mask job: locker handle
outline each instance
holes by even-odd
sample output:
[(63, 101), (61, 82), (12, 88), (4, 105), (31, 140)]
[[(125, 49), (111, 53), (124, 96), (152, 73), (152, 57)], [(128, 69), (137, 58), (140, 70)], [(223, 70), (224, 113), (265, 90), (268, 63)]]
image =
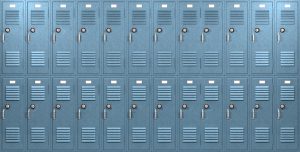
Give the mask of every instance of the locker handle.
[(55, 43), (56, 41), (56, 32), (53, 32), (52, 37), (52, 42)]
[(5, 33), (3, 31), (2, 36), (2, 43), (5, 43)]
[(129, 109), (128, 114), (129, 119), (132, 119), (132, 109)]
[(205, 113), (204, 109), (201, 109), (201, 119), (204, 119), (205, 117)]
[(156, 43), (158, 39), (157, 33), (154, 33), (154, 42)]
[(103, 41), (106, 42), (107, 41), (107, 37), (106, 33), (103, 33)]
[(226, 40), (228, 42), (230, 42), (230, 35), (231, 37), (230, 33), (227, 33)]
[(157, 119), (158, 117), (157, 109), (154, 109), (154, 119)]
[(226, 119), (230, 119), (230, 109), (227, 109), (226, 112)]
[(183, 111), (184, 110), (180, 109), (179, 114), (179, 118), (182, 119), (183, 119)]
[(129, 36), (128, 37), (129, 43), (132, 43), (132, 34), (133, 33), (129, 32)]
[(280, 43), (281, 39), (281, 36), (279, 31), (277, 34), (277, 43)]
[(280, 119), (281, 117), (281, 111), (278, 107), (277, 112), (277, 119)]
[(6, 108), (2, 109), (2, 118), (4, 121), (5, 117), (5, 113), (6, 109), (4, 109)]
[(182, 42), (183, 42), (183, 35), (182, 31), (179, 35), (179, 41)]
[(256, 34), (252, 33), (252, 41), (254, 44), (255, 40), (255, 35)]
[(31, 110), (31, 108), (28, 108), (27, 113), (27, 118), (30, 119), (31, 119), (31, 114), (30, 116)]
[(82, 33), (78, 32), (78, 37), (77, 35), (78, 43), (82, 42), (81, 41), (81, 34)]
[(204, 43), (205, 39), (204, 33), (202, 33), (201, 36), (201, 43)]
[(107, 110), (105, 109), (103, 109), (103, 119), (106, 120), (107, 118)]
[(27, 34), (27, 41), (29, 44), (31, 40), (31, 36), (29, 31)]
[(78, 120), (82, 119), (81, 118), (81, 108), (79, 108), (77, 113), (78, 115)]
[(55, 120), (56, 118), (56, 108), (53, 108), (52, 115), (52, 119)]
[(252, 112), (252, 119), (255, 119), (256, 115), (255, 113), (255, 109), (253, 107)]

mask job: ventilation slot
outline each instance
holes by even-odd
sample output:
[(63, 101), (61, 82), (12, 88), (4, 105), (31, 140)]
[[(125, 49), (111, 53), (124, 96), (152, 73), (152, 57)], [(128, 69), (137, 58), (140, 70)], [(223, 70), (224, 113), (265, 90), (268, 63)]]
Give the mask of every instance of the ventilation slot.
[(31, 25), (44, 25), (45, 23), (45, 11), (41, 10), (32, 10), (31, 13)]
[(21, 60), (21, 53), (18, 51), (5, 51), (5, 65), (9, 67), (13, 67), (20, 66)]
[(132, 11), (132, 25), (146, 25), (147, 23), (147, 18), (146, 11), (144, 10), (136, 10)]
[(280, 54), (280, 65), (283, 66), (287, 67), (290, 66), (295, 66), (295, 52), (291, 51), (281, 51)]
[(5, 13), (5, 24), (8, 25), (19, 25), (20, 15), (18, 10), (6, 10)]
[(295, 23), (295, 11), (293, 10), (282, 10), (281, 13), (281, 17), (280, 15), (281, 20), (281, 22), (280, 20), (281, 25), (294, 25)]
[(132, 101), (136, 102), (137, 101), (146, 101), (146, 86), (132, 86)]
[(196, 101), (197, 99), (197, 90), (196, 86), (183, 86), (183, 93), (182, 95), (183, 101)]
[(82, 86), (81, 89), (81, 100), (84, 101), (96, 101), (96, 87), (94, 86)]
[(57, 51), (56, 54), (56, 65), (59, 66), (66, 66), (64, 67), (69, 66), (71, 65), (71, 52), (69, 51)]
[(266, 51), (257, 51), (255, 54), (255, 65), (259, 67), (263, 67), (270, 66), (270, 52)]
[(160, 25), (171, 25), (172, 23), (172, 11), (168, 10), (159, 10), (158, 13), (157, 20), (157, 24)]
[(256, 127), (255, 130), (255, 142), (258, 143), (269, 143), (270, 141), (270, 129), (267, 127)]
[(121, 141), (121, 128), (119, 127), (108, 127), (106, 130), (106, 142), (109, 143), (120, 143)]
[(172, 139), (172, 129), (169, 127), (161, 127), (157, 128), (157, 142), (160, 143), (171, 143)]
[(234, 10), (230, 11), (230, 25), (244, 25), (244, 11), (242, 10)]
[(158, 99), (156, 100), (161, 101), (171, 101), (172, 99), (172, 91), (171, 86), (158, 86), (158, 90), (157, 95), (158, 93)]
[(189, 67), (193, 66), (197, 66), (197, 52), (195, 51), (188, 51), (190, 52), (185, 51), (181, 53), (181, 57), (182, 65), (185, 66)]
[(132, 143), (146, 143), (147, 141), (146, 128), (144, 127), (133, 127), (132, 130)]
[(219, 23), (219, 12), (215, 10), (209, 10), (205, 11), (205, 16), (204, 21), (205, 19), (205, 25), (218, 25)]
[(236, 67), (245, 66), (245, 53), (241, 51), (230, 51), (230, 55), (229, 62), (230, 66)]
[(219, 129), (216, 127), (205, 127), (205, 131), (204, 138), (205, 143), (218, 143), (219, 141)]
[(145, 51), (134, 51), (132, 52), (131, 53), (131, 60), (132, 66), (137, 67), (145, 67), (147, 64), (147, 52)]
[(57, 86), (56, 89), (56, 101), (70, 101), (71, 99), (71, 87), (69, 86)]
[(293, 127), (283, 127), (281, 128), (280, 129), (280, 142), (283, 143), (295, 143), (295, 128)]
[(280, 101), (295, 101), (295, 87), (293, 86), (280, 86)]
[(197, 128), (193, 127), (184, 127), (183, 130), (183, 138), (182, 142), (185, 143), (196, 143), (197, 141)]
[(122, 13), (118, 10), (108, 10), (106, 16), (107, 19), (106, 22), (107, 25), (120, 25), (121, 23), (121, 17), (122, 19), (121, 14)]
[(230, 130), (230, 142), (233, 143), (244, 143), (244, 128), (240, 127), (231, 127)]
[(113, 101), (121, 101), (121, 87), (119, 86), (107, 86), (106, 89), (106, 98), (108, 102)]
[(161, 67), (167, 67), (172, 66), (172, 52), (170, 51), (158, 51), (157, 54), (157, 65)]
[(269, 86), (256, 86), (255, 89), (255, 100), (258, 101), (269, 101), (270, 99), (269, 90)]
[(106, 56), (105, 60), (106, 58), (106, 63), (108, 67), (117, 67), (121, 66), (121, 52), (119, 51), (110, 51), (106, 53)]
[(31, 138), (30, 136), (30, 142), (33, 143), (45, 143), (46, 141), (46, 135), (45, 128), (43, 127), (33, 127), (32, 129), (31, 127), (30, 134)]
[(60, 11), (56, 11), (56, 25), (70, 25), (71, 21), (71, 18), (70, 11), (58, 10)]
[(204, 65), (207, 66), (211, 67), (215, 67), (219, 66), (219, 53), (217, 52), (205, 52), (204, 55)]
[(244, 86), (230, 86), (230, 101), (243, 101), (244, 99)]
[(81, 128), (81, 142), (84, 143), (95, 143), (96, 141), (96, 128), (92, 127), (85, 127)]
[(197, 11), (191, 10), (185, 10), (183, 11), (183, 15), (182, 19), (183, 25), (196, 25), (197, 23)]
[(95, 25), (96, 23), (96, 12), (94, 11), (85, 11), (87, 10), (81, 12), (81, 24), (84, 25)]
[(96, 52), (92, 51), (85, 51), (81, 52), (81, 65), (85, 67), (92, 67), (96, 66)]
[(57, 127), (56, 130), (56, 143), (70, 143), (71, 141), (71, 131), (70, 127)]
[(5, 142), (8, 143), (19, 143), (21, 140), (20, 128), (18, 127), (9, 127), (5, 128)]
[(217, 86), (205, 86), (204, 99), (206, 101), (218, 101), (219, 99), (219, 87)]
[(45, 66), (46, 62), (45, 52), (43, 51), (32, 51), (31, 54), (30, 58), (30, 62), (31, 66), (36, 67), (38, 67)]
[(31, 97), (31, 101), (45, 101), (46, 99), (46, 95), (45, 86), (31, 86), (31, 91), (30, 95)]
[(19, 101), (20, 99), (20, 86), (6, 86), (5, 89), (5, 100), (8, 101)]
[(255, 21), (256, 25), (269, 25), (270, 19), (269, 15), (269, 11), (267, 10), (257, 10), (255, 13)]

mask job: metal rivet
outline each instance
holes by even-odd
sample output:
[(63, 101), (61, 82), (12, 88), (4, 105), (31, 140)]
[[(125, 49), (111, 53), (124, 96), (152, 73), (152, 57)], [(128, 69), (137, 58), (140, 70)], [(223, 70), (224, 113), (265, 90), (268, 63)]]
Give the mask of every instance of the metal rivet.
[(111, 109), (112, 108), (111, 104), (107, 104), (106, 107), (107, 109)]
[(36, 106), (33, 104), (31, 104), (30, 107), (31, 109), (35, 109)]
[(35, 33), (35, 28), (31, 28), (30, 31), (31, 33)]
[(204, 33), (208, 33), (209, 32), (209, 28), (204, 28)]
[(234, 28), (229, 28), (229, 32), (232, 33), (234, 33), (235, 29), (234, 31)]
[(10, 107), (9, 103), (8, 105), (7, 103), (5, 106), (5, 109), (9, 109)]
[(204, 109), (208, 109), (209, 107), (209, 105), (208, 104), (204, 104)]
[(84, 33), (87, 31), (86, 28), (81, 28), (81, 32)]
[(110, 28), (106, 28), (106, 32), (109, 33), (113, 32), (112, 31), (112, 29)]
[(187, 104), (183, 104), (182, 107), (182, 109), (187, 109), (188, 108)]
[(260, 107), (260, 105), (259, 104), (255, 104), (254, 108), (257, 109), (261, 108)]
[(189, 32), (188, 31), (188, 29), (186, 28), (182, 28), (182, 32), (185, 33)]
[(160, 105), (159, 103), (157, 106), (157, 109), (161, 109), (162, 107), (161, 103)]
[(229, 104), (229, 109), (234, 109), (235, 108), (234, 104)]
[(81, 109), (86, 109), (86, 105), (85, 104), (81, 104)]
[(61, 32), (61, 28), (56, 28), (55, 32), (56, 30), (56, 33), (60, 33)]
[(157, 28), (156, 32), (157, 30), (157, 33), (161, 33), (163, 31), (162, 28)]
[(132, 109), (136, 109), (137, 107), (137, 105), (136, 104), (132, 104)]
[(56, 104), (55, 108), (58, 109), (62, 108), (61, 107), (61, 105), (60, 104)]
[(136, 33), (137, 32), (137, 28), (132, 28), (131, 31), (132, 33)]
[(280, 107), (280, 109), (285, 109), (286, 106), (283, 104), (281, 104)]
[(259, 33), (260, 31), (260, 29), (259, 28), (255, 28), (254, 32), (255, 30), (255, 33)]
[(10, 28), (5, 28), (5, 32), (8, 33), (10, 32)]
[(283, 33), (285, 32), (285, 28), (280, 28), (280, 32)]

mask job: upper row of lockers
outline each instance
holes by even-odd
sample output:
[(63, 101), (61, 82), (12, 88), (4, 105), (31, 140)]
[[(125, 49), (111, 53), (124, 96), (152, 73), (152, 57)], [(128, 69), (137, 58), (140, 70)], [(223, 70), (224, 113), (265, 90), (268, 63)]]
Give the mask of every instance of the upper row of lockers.
[(38, 1), (23, 2), (19, 1), (2, 1), (2, 9), (2, 50), (2, 73), (48, 73), (63, 74), (78, 73), (85, 74), (89, 73), (120, 74), (130, 73), (135, 74), (174, 74), (178, 73), (189, 74), (219, 74), (223, 73), (234, 74), (271, 74), (275, 73), (284, 74), (295, 74), (299, 72), (298, 61), (299, 56), (298, 49), (298, 1), (257, 1), (253, 2), (243, 1), (228, 2), (216, 1), (193, 1), (189, 2), (153, 1), (134, 2), (116, 1), (111, 2), (83, 1), (78, 2), (70, 1), (56, 1), (52, 2)]

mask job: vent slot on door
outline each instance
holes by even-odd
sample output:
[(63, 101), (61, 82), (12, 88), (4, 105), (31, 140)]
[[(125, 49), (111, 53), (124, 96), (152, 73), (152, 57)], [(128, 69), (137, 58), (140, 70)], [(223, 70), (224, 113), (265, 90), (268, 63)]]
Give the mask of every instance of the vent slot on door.
[(5, 13), (5, 24), (8, 25), (19, 25), (20, 15), (18, 10), (6, 10)]
[(243, 101), (244, 99), (244, 86), (230, 86), (230, 101)]
[(84, 25), (95, 25), (96, 23), (96, 11), (91, 11), (93, 10), (89, 11), (85, 10), (81, 12), (81, 24)]
[(133, 10), (132, 13), (132, 25), (146, 25), (147, 23), (147, 15), (145, 10)]
[(215, 10), (206, 10), (204, 16), (204, 21), (205, 25), (218, 25), (219, 23), (219, 11)]
[(60, 10), (56, 11), (56, 25), (70, 25), (71, 21), (71, 16), (70, 11), (66, 10)]
[(256, 25), (269, 25), (270, 19), (269, 10), (256, 10), (255, 13), (255, 21)]
[(282, 10), (281, 13), (280, 19), (281, 19), (280, 21), (281, 25), (294, 25), (295, 23), (295, 11), (293, 10)]
[(32, 10), (31, 13), (31, 25), (44, 25), (45, 23), (45, 11), (41, 10)]
[(182, 97), (183, 101), (196, 101), (197, 99), (197, 90), (196, 86), (183, 86), (183, 92)]
[(96, 87), (94, 86), (82, 86), (81, 89), (81, 100), (84, 101), (96, 101)]
[(45, 86), (31, 86), (31, 92), (30, 97), (31, 95), (31, 101), (45, 101), (46, 97), (46, 93)]
[(137, 101), (146, 101), (146, 86), (132, 86), (132, 101), (136, 102)]
[(160, 10), (158, 11), (157, 20), (157, 24), (160, 25), (171, 25), (172, 23), (172, 11), (168, 10)]
[(244, 11), (242, 10), (234, 10), (230, 11), (230, 25), (244, 25)]
[(108, 102), (113, 101), (121, 101), (121, 87), (119, 86), (107, 86), (106, 89), (106, 98)]
[(183, 25), (195, 25), (197, 24), (197, 20), (198, 16), (197, 15), (197, 11), (193, 10), (184, 10), (183, 13), (182, 19)]
[(121, 15), (121, 11), (119, 10), (108, 10), (106, 13), (106, 19), (107, 17), (106, 24), (107, 25), (121, 25), (121, 20), (122, 16)]
[(280, 101), (295, 101), (295, 87), (293, 86), (280, 86)]

